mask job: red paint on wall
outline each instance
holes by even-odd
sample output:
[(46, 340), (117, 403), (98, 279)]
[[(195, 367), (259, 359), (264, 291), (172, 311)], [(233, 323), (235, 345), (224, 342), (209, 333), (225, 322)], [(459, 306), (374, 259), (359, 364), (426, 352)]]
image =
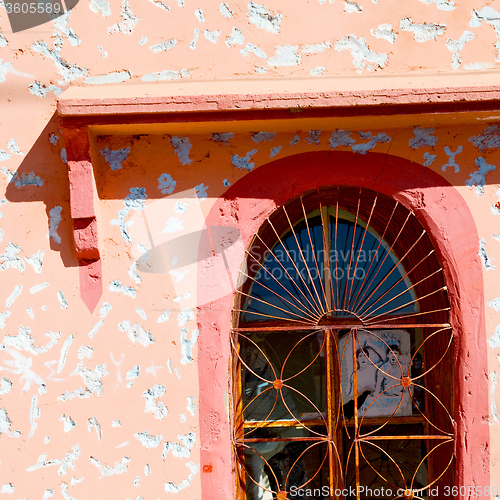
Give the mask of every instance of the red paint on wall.
[[(266, 218), (277, 207), (302, 193), (321, 186), (336, 185), (351, 185), (365, 187), (390, 196), (412, 210), (431, 236), (444, 270), (451, 306), (451, 321), (454, 331), (456, 450), (456, 486), (489, 485), (488, 381), (482, 269), (477, 253), (477, 232), (470, 210), (456, 189), (439, 175), (420, 165), (398, 157), (375, 153), (362, 155), (346, 152), (318, 152), (302, 154), (278, 160), (256, 169), (234, 185), (215, 204), (205, 222), (209, 226), (232, 226), (240, 230), (244, 248), (248, 247), (252, 238)], [(226, 403), (230, 389), (228, 361), (230, 357), (229, 335), (234, 295), (230, 294), (200, 307), (198, 316), (200, 332), (199, 345), (200, 415), (217, 415), (217, 423), (211, 418), (201, 419), (201, 463), (213, 463), (214, 475), (201, 475), (203, 498), (234, 498), (236, 480), (231, 448), (230, 411)], [(205, 287), (216, 287), (219, 280), (214, 267), (201, 263), (198, 269), (198, 292), (202, 294)], [(232, 273), (236, 272), (246, 256), (236, 244), (226, 255)], [(218, 348), (214, 356), (213, 346)]]

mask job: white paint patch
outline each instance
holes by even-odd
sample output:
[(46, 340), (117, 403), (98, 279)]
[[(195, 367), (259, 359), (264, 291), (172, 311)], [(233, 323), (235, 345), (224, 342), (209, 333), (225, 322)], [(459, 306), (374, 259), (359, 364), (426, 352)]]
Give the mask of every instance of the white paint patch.
[(46, 282), (39, 284), (34, 286), (30, 288), (30, 292), (31, 294), (35, 294), (41, 291), (50, 286), (50, 284)]
[(413, 138), (409, 140), (409, 146), (415, 149), (422, 147), (434, 147), (437, 143), (438, 137), (434, 136), (435, 130), (434, 128), (423, 128), (416, 126), (418, 127), (413, 127)]
[(6, 80), (6, 76), (11, 70), (13, 63), (9, 62), (6, 62), (1, 59), (0, 60), (0, 83), (4, 82)]
[(126, 441), (114, 447), (116, 448), (120, 448), (128, 446), (131, 443), (128, 441)]
[(142, 80), (145, 81), (156, 81), (175, 80), (189, 76), (191, 72), (186, 69), (179, 70), (181, 71), (166, 70), (159, 72), (155, 72), (143, 75)]
[(28, 439), (32, 437), (36, 429), (38, 424), (36, 420), (40, 418), (41, 414), (40, 408), (38, 408), (38, 399), (37, 395), (33, 395), (30, 408), (30, 416), (29, 418), (31, 426), (30, 432), (28, 436)]
[(85, 390), (82, 387), (78, 388), (74, 391), (69, 391), (58, 397), (59, 402), (73, 399), (75, 397), (82, 399), (88, 399), (93, 393), (100, 397), (102, 393), (102, 383), (101, 378), (110, 374), (106, 369), (106, 362), (102, 365), (97, 365), (93, 370), (89, 370), (86, 366), (83, 366), (83, 361), (80, 361), (77, 366), (70, 376), (77, 375), (81, 376), (86, 386)]
[(105, 301), (102, 306), (100, 310), (100, 314), (101, 318), (105, 318), (112, 309), (112, 306), (108, 303)]
[(15, 492), (15, 488), (12, 483), (7, 483), (3, 485), (2, 486), (0, 493), (5, 493), (10, 494)]
[(127, 70), (128, 71), (117, 71), (108, 73), (103, 75), (91, 76), (85, 79), (84, 83), (88, 84), (97, 85), (116, 83), (125, 82), (123, 81), (129, 80), (132, 76), (131, 72)]
[(282, 14), (280, 13), (274, 15), (263, 5), (258, 4), (252, 1), (248, 2), (248, 11), (247, 16), (250, 23), (254, 25), (259, 29), (263, 29), (270, 33), (279, 33), (281, 20), (282, 20)]
[(195, 416), (196, 406), (194, 403), (194, 398), (193, 396), (189, 396), (187, 399), (188, 403), (186, 407), (186, 409), (190, 412), (192, 416)]
[(250, 55), (251, 53), (255, 55), (260, 58), (267, 59), (267, 54), (255, 44), (247, 43), (245, 47), (241, 49), (240, 48), (240, 53), (245, 57)]
[[(497, 380), (497, 376), (496, 372), (490, 372), (489, 377), (491, 382), (490, 393), (490, 397), (491, 405), (490, 403), (491, 414), (493, 418), (493, 421), (498, 423), (500, 420), (498, 415), (496, 403), (495, 398), (495, 394), (497, 386), (498, 381)], [(492, 422), (489, 423), (492, 424)]]
[(164, 233), (168, 233), (166, 234), (172, 233), (183, 230), (184, 228), (182, 219), (180, 219), (176, 217), (170, 217), (167, 222), (165, 228), (161, 231)]
[(89, 6), (90, 10), (95, 13), (100, 14), (104, 17), (111, 15), (111, 11), (110, 4), (107, 0), (91, 0)]
[(42, 500), (47, 500), (52, 497), (53, 497), (54, 493), (54, 490), (52, 489), (47, 489), (49, 490), (45, 490)]
[(186, 422), (187, 418), (185, 414), (183, 413), (181, 413), (179, 417), (181, 423), (182, 423)]
[(5, 271), (6, 269), (13, 268), (17, 269), (21, 272), (24, 272), (26, 266), (23, 260), (16, 255), (21, 251), (21, 247), (11, 242), (9, 242), (6, 247), (3, 254), (0, 255), (0, 271)]
[(204, 37), (209, 41), (212, 43), (216, 44), (221, 33), (221, 31), (219, 30), (210, 31), (206, 29), (204, 31)]
[(170, 359), (169, 357), (166, 364), (170, 374), (174, 374), (171, 361), (171, 357)]
[(228, 18), (232, 17), (232, 12), (227, 3), (223, 2), (222, 2), (219, 7), (219, 13), (225, 17)]
[(173, 211), (176, 213), (180, 214), (185, 213), (188, 208), (188, 202), (182, 203), (178, 201), (177, 201), (174, 206)]
[(270, 157), (272, 158), (279, 154), (282, 148), (282, 146), (279, 146), (272, 148), (270, 152)]
[(134, 343), (138, 343), (146, 347), (156, 341), (149, 330), (147, 331), (138, 323), (131, 325), (130, 321), (126, 320), (118, 324), (119, 330), (127, 333), (128, 338)]
[(470, 137), (469, 140), (472, 144), (482, 152), (485, 152), (489, 150), (497, 149), (500, 145), (500, 136), (498, 133), (498, 125), (492, 125), (484, 129), (480, 135)]
[[(26, 311), (28, 315), (31, 319), (35, 319), (35, 316), (33, 311), (31, 307), (27, 307), (26, 310)], [(10, 311), (6, 311), (9, 312), (10, 314)], [(1, 324), (1, 320), (0, 322)]]
[(497, 170), (495, 166), (487, 163), (485, 159), (481, 157), (475, 159), (475, 163), (478, 168), (478, 170), (470, 174), (469, 178), (465, 182), (466, 186), (467, 186), (471, 189), (475, 188), (475, 194), (479, 197), (483, 196), (484, 192), (485, 182), (485, 177), (489, 172)]
[(414, 37), (415, 41), (422, 43), (433, 40), (436, 40), (438, 36), (444, 35), (447, 29), (446, 25), (441, 25), (433, 23), (423, 23), (419, 24), (412, 21), (411, 18), (404, 18), (400, 20), (400, 25), (399, 27), (402, 31), (413, 32)]
[(199, 202), (200, 202), (207, 198), (208, 196), (207, 192), (205, 191), (210, 187), (208, 186), (204, 186), (204, 183), (200, 183), (202, 184), (197, 185), (194, 187), (195, 193), (195, 197), (198, 198)]
[(195, 17), (198, 19), (199, 23), (204, 23), (205, 21), (205, 19), (204, 14), (202, 9), (197, 9), (194, 13)]
[(42, 178), (36, 175), (34, 171), (32, 171), (27, 174), (23, 172), (20, 179), (17, 175), (15, 182), (16, 189), (27, 186), (34, 186), (41, 187), (44, 182)]
[(252, 156), (257, 153), (257, 149), (254, 149), (246, 153), (247, 156), (241, 157), (237, 154), (231, 155), (231, 162), (236, 168), (251, 171), (255, 166), (254, 162), (250, 161)]
[(145, 45), (147, 43), (148, 39), (148, 37), (146, 36), (142, 36), (140, 41), (139, 42), (140, 45)]
[(310, 130), (309, 133), (308, 137), (305, 139), (307, 143), (315, 145), (319, 145), (320, 143), (321, 130)]
[(39, 457), (36, 464), (25, 469), (29, 472), (36, 470), (40, 468), (58, 465), (60, 466), (57, 472), (60, 475), (65, 475), (69, 469), (76, 470), (75, 461), (79, 458), (81, 453), (81, 449), (77, 443), (76, 445), (72, 446), (72, 451), (67, 453), (66, 454), (64, 459), (54, 459), (46, 460), (47, 456), (47, 453), (42, 453)]
[(299, 65), (302, 57), (297, 53), (298, 50), (298, 46), (286, 45), (275, 45), (275, 55), (269, 58), (267, 62), (270, 67), (287, 67)]
[(65, 14), (55, 19), (53, 24), (54, 30), (52, 35), (59, 38), (63, 35), (68, 38), (71, 45), (74, 46), (79, 46), (81, 43), (81, 39), (74, 33), (73, 29), (68, 26), (70, 18), (71, 12), (66, 12)]
[(164, 489), (168, 493), (177, 493), (182, 490), (190, 486), (194, 478), (199, 470), (199, 464), (195, 464), (189, 460), (186, 464), (190, 471), (189, 477), (185, 479), (178, 485), (176, 485), (172, 482), (165, 483)]
[(142, 320), (147, 320), (147, 316), (146, 312), (142, 309), (138, 307), (135, 310), (137, 314), (141, 317)]
[(324, 73), (325, 69), (324, 67), (320, 66), (310, 70), (310, 75), (313, 76), (320, 76)]
[(39, 395), (47, 392), (44, 380), (31, 369), (33, 362), (32, 358), (26, 358), (17, 350), (10, 348), (6, 348), (5, 352), (11, 356), (13, 360), (5, 360), (4, 362), (6, 366), (1, 369), (19, 375), (19, 383), (25, 382), (21, 392), (28, 392), (34, 382), (39, 385)]
[(62, 309), (64, 310), (68, 308), (68, 304), (66, 300), (62, 291), (58, 291), (57, 293), (57, 297), (61, 308)]
[(122, 293), (127, 296), (134, 298), (136, 298), (137, 293), (136, 290), (129, 286), (124, 286), (120, 280), (115, 280), (109, 284), (109, 290), (116, 293)]
[(107, 465), (102, 465), (100, 461), (94, 457), (90, 455), (90, 462), (99, 469), (100, 473), (100, 478), (108, 476), (117, 475), (126, 472), (128, 468), (128, 463), (132, 460), (128, 457), (124, 455), (121, 461), (117, 460), (113, 468)]
[(57, 97), (62, 92), (62, 88), (55, 85), (51, 85), (47, 86), (38, 81), (34, 81), (28, 88), (32, 94), (38, 97), (44, 98), (49, 92), (53, 92)]
[(134, 487), (140, 487), (140, 477), (138, 476), (137, 475), (134, 479), (134, 484), (133, 482)]
[(163, 42), (152, 45), (148, 48), (154, 53), (159, 53), (165, 51), (170, 51), (173, 47), (177, 45), (177, 40), (175, 39), (170, 39)]
[(463, 66), (463, 69), (470, 71), (483, 71), (485, 70), (494, 68), (494, 64), (490, 63), (470, 63), (470, 64)]
[(126, 378), (126, 379), (130, 381), (127, 385), (127, 388), (131, 388), (134, 383), (134, 380), (138, 378), (140, 374), (140, 366), (138, 365), (134, 365), (131, 369), (127, 371)]
[(292, 147), (296, 145), (300, 140), (300, 136), (297, 134), (291, 139), (290, 144), (291, 148)]
[(375, 136), (371, 137), (371, 138), (368, 142), (364, 143), (357, 144), (352, 146), (352, 151), (358, 153), (362, 154), (366, 154), (370, 150), (374, 148), (378, 143), (383, 143), (390, 142), (392, 139), (384, 133), (380, 133)]
[(121, 427), (121, 423), (120, 420), (116, 419), (114, 419), (111, 424), (113, 428)]
[(87, 422), (87, 428), (90, 433), (95, 428), (98, 440), (99, 441), (103, 440), (102, 439), (102, 429), (96, 417), (95, 416), (90, 418), (89, 418)]
[(59, 136), (55, 135), (57, 134), (52, 133), (49, 138), (49, 142), (54, 145), (56, 145), (59, 139)]
[(67, 416), (63, 413), (59, 418), (60, 419), (58, 420), (63, 422), (63, 429), (65, 433), (67, 433), (74, 429), (76, 426), (76, 421), (75, 423), (71, 417), (72, 416)]
[(73, 487), (77, 484), (83, 481), (84, 480), (84, 476), (83, 476), (80, 478), (72, 477), (71, 482), (70, 480), (70, 485)]
[(43, 250), (39, 250), (39, 251), (35, 253), (30, 257), (26, 257), (25, 259), (27, 263), (33, 267), (36, 274), (40, 274), (42, 271), (42, 264), (44, 255), (44, 251)]
[(241, 30), (233, 26), (231, 34), (226, 38), (225, 42), (228, 47), (232, 47), (234, 45), (243, 45), (244, 41), (244, 36)]
[(170, 142), (172, 146), (182, 165), (190, 164), (193, 160), (189, 158), (189, 154), (192, 147), (188, 137), (170, 136)]
[(397, 37), (397, 33), (392, 28), (392, 24), (382, 24), (378, 26), (378, 29), (371, 29), (370, 32), (375, 38), (379, 39), (383, 39), (387, 41), (392, 44), (396, 41)]
[(130, 147), (123, 148), (118, 150), (111, 150), (107, 147), (99, 151), (105, 158), (106, 162), (110, 165), (110, 168), (114, 171), (118, 170), (122, 168), (122, 162), (125, 161), (130, 153)]
[(454, 167), (454, 170), (456, 174), (460, 169), (459, 165), (455, 162), (455, 157), (456, 155), (461, 153), (462, 149), (463, 149), (461, 145), (460, 144), (455, 152), (451, 152), (451, 151), (447, 145), (444, 149), (445, 153), (447, 154), (449, 158), (447, 163), (446, 164), (442, 166), (442, 171), (446, 171), (447, 167)]
[(67, 353), (68, 355), (69, 348), (72, 344), (75, 338), (73, 334), (71, 334), (68, 338), (64, 343), (62, 348), (61, 348), (59, 361), (57, 369), (58, 374), (62, 372), (66, 363)]
[(189, 309), (185, 309), (179, 313), (177, 317), (178, 317), (178, 326), (183, 327), (190, 321), (194, 320), (195, 316), (193, 310)]
[(440, 10), (447, 11), (455, 9), (455, 2), (452, 0), (418, 0), (426, 4), (435, 4), (438, 9)]
[(6, 47), (8, 42), (7, 41), (4, 36), (0, 30), (0, 48)]
[(470, 27), (480, 27), (483, 22), (490, 24), (495, 31), (497, 38), (496, 48), (497, 50), (497, 56), (494, 61), (500, 62), (500, 13), (489, 6), (485, 6), (479, 11), (475, 9), (472, 12), (472, 16), (470, 20)]
[(85, 359), (86, 358), (90, 360), (91, 360), (93, 355), (94, 349), (93, 347), (83, 345), (79, 347), (77, 354), (77, 358), (81, 360)]
[(357, 3), (351, 0), (345, 0), (344, 8), (344, 12), (349, 13), (359, 13), (363, 12), (363, 8)]
[(35, 339), (30, 334), (32, 329), (20, 325), (16, 336), (5, 335), (3, 341), (4, 347), (10, 347), (22, 351), (26, 351), (36, 356), (47, 352), (55, 346), (61, 335), (61, 332), (53, 332), (49, 331), (44, 334), (51, 340), (44, 346), (36, 347), (34, 345)]
[(8, 437), (19, 438), (22, 433), (18, 430), (12, 431), (10, 430), (12, 423), (8, 416), (7, 412), (5, 408), (0, 408), (0, 437), (2, 433), (6, 433)]
[(311, 54), (324, 52), (326, 50), (331, 48), (331, 44), (330, 41), (324, 41), (326, 42), (322, 42), (314, 44), (308, 44), (304, 45), (301, 49), (302, 54)]
[(166, 310), (158, 317), (157, 322), (158, 323), (163, 323), (167, 321), (168, 320), (170, 316), (170, 311), (168, 310)]
[(348, 130), (336, 129), (330, 137), (329, 143), (331, 148), (335, 148), (341, 146), (351, 146), (356, 144), (356, 140), (350, 137), (352, 132)]
[(155, 417), (159, 420), (163, 420), (168, 414), (168, 410), (166, 406), (160, 399), (165, 393), (165, 386), (156, 384), (149, 389), (143, 392), (142, 394), (146, 401), (144, 413), (153, 413)]
[(162, 453), (162, 457), (165, 461), (165, 458), (171, 449), (173, 456), (177, 457), (186, 458), (190, 458), (191, 454), (191, 450), (196, 442), (196, 433), (191, 432), (185, 436), (181, 435), (177, 436), (178, 440), (183, 444), (175, 443), (171, 443), (167, 441), (164, 445), (164, 449)]
[(134, 436), (143, 446), (149, 449), (155, 448), (159, 446), (163, 438), (163, 437), (160, 433), (155, 436), (150, 435), (145, 429), (144, 431), (135, 433)]
[(62, 219), (61, 215), (62, 207), (60, 206), (56, 206), (49, 211), (49, 228), (48, 237), (53, 239), (55, 243), (60, 244), (61, 242), (61, 237), (58, 235), (57, 230)]
[(195, 50), (196, 48), (199, 37), (200, 30), (197, 28), (195, 28), (193, 34), (193, 38), (191, 41), (189, 46), (191, 50)]
[(260, 132), (252, 134), (252, 140), (257, 143), (259, 143), (265, 141), (272, 141), (276, 137), (276, 133), (272, 132)]
[(95, 324), (89, 332), (88, 334), (88, 338), (91, 339), (95, 336), (99, 329), (103, 326), (104, 322), (104, 320), (102, 319)]
[(144, 469), (144, 473), (147, 477), (148, 476), (151, 474), (151, 469), (150, 465), (146, 463)]
[(388, 60), (388, 55), (385, 53), (377, 53), (369, 48), (364, 37), (357, 38), (355, 35), (349, 35), (344, 37), (335, 44), (335, 49), (339, 52), (346, 50), (348, 50), (353, 58), (353, 65), (360, 70), (366, 69), (370, 71), (375, 71), (384, 68)]
[(130, 7), (128, 0), (123, 0), (121, 7), (121, 22), (115, 24), (108, 28), (108, 33), (112, 34), (115, 33), (120, 33), (130, 35), (132, 34), (135, 27), (140, 20), (140, 16), (134, 15)]
[(6, 326), (6, 322), (7, 318), (11, 316), (12, 312), (10, 310), (6, 310), (8, 311), (0, 312), (0, 329), (4, 329)]
[(198, 329), (193, 330), (191, 335), (191, 339), (187, 339), (188, 328), (182, 328), (180, 334), (181, 332), (181, 352), (182, 356), (181, 361), (182, 364), (188, 364), (193, 361), (192, 356), (192, 349), (197, 340), (199, 333)]
[(8, 142), (8, 148), (11, 152), (13, 154), (22, 156), (26, 153), (23, 153), (19, 148), (16, 139), (10, 139)]
[(471, 41), (476, 35), (469, 31), (464, 31), (458, 40), (447, 39), (446, 46), (451, 53), (452, 51), (452, 58), (451, 65), (452, 69), (458, 69), (461, 65), (461, 58), (459, 53), (464, 47), (466, 42)]
[(428, 152), (424, 153), (424, 159), (426, 160), (423, 165), (425, 166), (429, 166), (436, 160), (437, 156), (438, 155), (433, 155)]
[(62, 148), (60, 153), (60, 157), (62, 161), (66, 164), (67, 164), (67, 153), (66, 148)]
[(166, 173), (162, 173), (158, 179), (158, 190), (159, 190), (164, 194), (168, 194), (168, 195), (172, 194), (175, 189), (176, 183), (173, 179), (170, 174)]
[(495, 297), (495, 298), (488, 302), (487, 304), (488, 306), (493, 308), (496, 312), (499, 312), (500, 310), (500, 297)]
[(7, 394), (12, 390), (13, 382), (10, 380), (3, 377), (0, 380), (0, 395)]
[(485, 269), (486, 270), (492, 270), (496, 269), (496, 266), (491, 263), (494, 261), (494, 258), (489, 258), (485, 248), (486, 243), (486, 239), (485, 238), (481, 238), (479, 244), (479, 250), (478, 254), (480, 257), (482, 262)]

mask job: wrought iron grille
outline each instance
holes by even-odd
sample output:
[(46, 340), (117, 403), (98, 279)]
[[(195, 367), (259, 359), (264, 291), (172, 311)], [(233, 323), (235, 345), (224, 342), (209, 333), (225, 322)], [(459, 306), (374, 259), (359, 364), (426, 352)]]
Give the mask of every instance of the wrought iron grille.
[(307, 193), (276, 210), (262, 226), (248, 251), (235, 302), (232, 334), (233, 442), (238, 472), (238, 495), (249, 500), (325, 498), (438, 498), (444, 486), (454, 483), (452, 331), (449, 321), (449, 304), (442, 269), (430, 238), (414, 214), (393, 199), (367, 189), (338, 186)]

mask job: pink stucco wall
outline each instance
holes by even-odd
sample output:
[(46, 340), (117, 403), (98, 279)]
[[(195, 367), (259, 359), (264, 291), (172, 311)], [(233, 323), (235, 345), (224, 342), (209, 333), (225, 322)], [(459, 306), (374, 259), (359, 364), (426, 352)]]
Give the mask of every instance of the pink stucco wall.
[[(264, 164), (304, 152), (335, 151), (387, 153), (426, 166), (452, 185), (468, 206), (478, 234), (471, 259), (481, 263), (484, 282), (486, 337), (477, 341), (488, 346), (490, 458), (491, 485), (500, 487), (500, 417), (496, 408), (500, 347), (500, 292), (498, 288), (500, 189), (500, 134), (495, 113), (480, 113), (467, 117), (417, 117), (413, 120), (371, 118), (275, 123), (188, 125), (152, 128), (150, 135), (115, 135), (112, 129), (92, 141), (91, 155), (96, 177), (96, 203), (103, 290), (93, 313), (81, 299), (78, 263), (74, 251), (65, 145), (55, 112), (57, 96), (71, 85), (88, 85), (103, 90), (123, 80), (111, 93), (134, 95), (134, 82), (151, 85), (156, 93), (167, 95), (187, 82), (199, 82), (197, 93), (203, 93), (203, 80), (225, 89), (251, 79), (246, 87), (280, 85), (285, 91), (336, 85), (345, 89), (392, 88), (391, 78), (400, 78), (413, 87), (453, 87), (496, 84), (500, 72), (500, 2), (436, 0), (391, 1), (387, 0), (333, 0), (238, 2), (175, 0), (128, 1), (82, 0), (70, 14), (28, 31), (12, 34), (4, 7), (0, 7), (0, 370), (0, 497), (29, 500), (110, 498), (117, 499), (202, 498), (203, 465), (200, 461), (200, 425), (217, 441), (228, 415), (200, 415), (197, 339), (199, 328), (196, 308), (209, 302), (211, 287), (199, 288), (196, 266), (169, 273), (160, 272), (162, 258), (137, 265), (139, 257), (152, 246), (203, 228), (204, 220), (228, 189)], [(220, 397), (227, 401), (227, 386), (216, 388)], [(218, 345), (209, 354), (217, 360)], [(486, 424), (480, 412), (477, 425)], [(230, 279), (224, 289), (230, 297)]]

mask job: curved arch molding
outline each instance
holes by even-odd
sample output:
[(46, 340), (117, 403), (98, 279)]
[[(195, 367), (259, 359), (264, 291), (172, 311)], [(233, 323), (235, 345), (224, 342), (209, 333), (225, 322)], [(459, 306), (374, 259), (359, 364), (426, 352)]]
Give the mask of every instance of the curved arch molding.
[[(431, 237), (443, 267), (451, 305), (451, 321), (455, 334), (454, 364), (456, 454), (455, 485), (460, 486), (489, 485), (489, 444), (487, 360), (482, 268), (477, 252), (477, 232), (470, 210), (456, 189), (439, 175), (420, 165), (398, 157), (376, 153), (357, 155), (353, 153), (324, 151), (287, 157), (257, 168), (231, 187), (215, 204), (206, 220), (206, 226), (232, 226), (240, 231), (242, 241), (225, 252), (226, 263), (232, 276), (236, 276), (245, 257), (244, 252), (266, 217), (277, 207), (306, 191), (325, 185), (351, 185), (369, 188), (392, 197), (414, 212)], [(205, 262), (198, 265), (198, 299), (199, 343), (199, 365), (202, 489), (205, 498), (234, 498), (235, 470), (232, 457), (230, 437), (229, 335), (234, 294), (216, 290), (220, 279), (218, 266), (207, 266)], [(210, 297), (220, 297), (210, 302)]]

